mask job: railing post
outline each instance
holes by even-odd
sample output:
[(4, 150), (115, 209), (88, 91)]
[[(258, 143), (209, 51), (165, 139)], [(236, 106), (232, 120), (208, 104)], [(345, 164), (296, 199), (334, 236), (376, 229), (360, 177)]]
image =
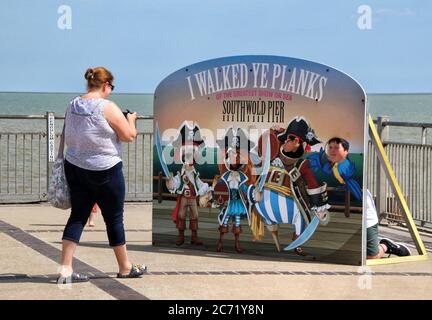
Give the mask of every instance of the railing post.
[(422, 145), (426, 145), (427, 141), (427, 129), (426, 127), (422, 127), (421, 142)]
[(47, 171), (46, 178), (47, 176), (46, 184), (47, 190), (46, 188), (46, 193), (41, 194), (45, 200), (47, 195), (48, 189), (49, 180), (51, 173), (53, 164), (55, 160), (55, 114), (52, 112), (48, 112), (46, 113), (47, 125), (47, 136), (46, 134), (47, 140)]
[[(386, 188), (386, 178), (385, 173), (380, 164), (380, 161), (377, 161), (377, 166), (376, 171), (377, 175), (376, 184), (377, 196), (376, 207), (378, 214), (379, 218), (385, 216), (387, 195)], [(385, 147), (385, 142), (389, 141), (389, 127), (385, 125), (385, 122), (389, 121), (389, 117), (384, 116), (377, 118), (377, 131), (381, 140)]]
[(159, 172), (158, 187), (158, 203), (161, 203), (162, 201), (162, 189), (163, 173), (161, 172)]
[(348, 187), (345, 187), (345, 212), (344, 210), (345, 217), (349, 218), (350, 216), (350, 208), (351, 204), (350, 199), (350, 191)]

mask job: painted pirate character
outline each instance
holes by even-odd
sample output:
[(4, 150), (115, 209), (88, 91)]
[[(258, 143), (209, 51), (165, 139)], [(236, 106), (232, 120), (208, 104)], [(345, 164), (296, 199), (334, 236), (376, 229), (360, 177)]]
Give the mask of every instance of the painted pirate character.
[(201, 197), (200, 201), (208, 202), (207, 198), (210, 196), (211, 188), (199, 178), (199, 174), (194, 166), (195, 160), (198, 155), (198, 151), (204, 147), (204, 142), (201, 136), (199, 126), (189, 127), (186, 120), (179, 129), (179, 134), (176, 140), (173, 141), (173, 145), (183, 164), (181, 170), (174, 176), (169, 177), (166, 184), (169, 191), (178, 195), (176, 206), (173, 212), (173, 220), (178, 230), (178, 234), (175, 245), (179, 246), (183, 244), (185, 240), (186, 218), (187, 212), (189, 212), (189, 228), (191, 231), (191, 244), (198, 245), (203, 245), (202, 241), (198, 237), (197, 233), (198, 227), (198, 215), (197, 198)]
[(223, 152), (223, 163), (220, 167), (221, 177), (217, 176), (213, 184), (217, 185), (218, 183), (222, 185), (228, 195), (227, 202), (222, 202), (221, 206), (221, 210), (218, 216), (220, 237), (217, 242), (217, 252), (223, 251), (223, 235), (229, 232), (229, 222), (232, 221), (232, 230), (235, 240), (235, 248), (236, 252), (241, 253), (240, 240), (240, 235), (242, 232), (241, 219), (245, 217), (250, 225), (250, 220), (247, 202), (247, 187), (251, 180), (248, 176), (250, 174), (251, 164), (249, 158), (249, 152), (253, 146), (246, 133), (243, 129), (228, 128), (225, 133), (223, 138), (217, 141), (218, 146)]
[[(271, 160), (269, 172), (259, 178), (265, 179), (262, 191), (258, 190), (254, 184), (250, 186), (248, 192), (248, 198), (254, 204), (254, 208), (264, 221), (265, 225), (271, 232), (277, 248), (280, 252), (280, 246), (278, 236), (278, 224), (285, 223), (294, 225), (294, 230), (292, 240), (296, 240), (305, 230), (314, 217), (318, 217), (320, 224), (327, 224), (329, 219), (326, 184), (319, 185), (309, 165), (309, 161), (304, 158), (304, 154), (310, 147), (320, 142), (306, 120), (302, 117), (295, 117), (288, 125), (286, 129), (275, 127), (270, 130), (270, 156)], [(295, 252), (300, 255), (305, 255), (300, 247), (295, 247)], [(262, 145), (262, 136), (260, 140)]]

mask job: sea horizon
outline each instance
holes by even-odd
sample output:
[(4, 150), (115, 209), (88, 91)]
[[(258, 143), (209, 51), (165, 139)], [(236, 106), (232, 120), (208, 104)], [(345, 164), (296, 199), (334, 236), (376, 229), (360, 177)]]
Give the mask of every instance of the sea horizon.
[[(86, 92), (84, 91), (80, 92), (70, 91), (49, 91), (51, 92), (45, 91), (1, 91), (0, 89), (0, 93), (16, 93), (47, 94), (78, 94)], [(432, 91), (430, 92), (369, 92), (371, 93), (366, 92), (367, 95), (432, 95)], [(119, 94), (126, 95), (130, 94), (131, 95), (154, 95), (154, 93), (148, 92), (120, 92), (116, 91), (113, 95)]]
[[(389, 117), (390, 121), (394, 121), (432, 124), (432, 93), (367, 93), (367, 110), (374, 119), (380, 116), (384, 116)], [(70, 100), (85, 92), (52, 92), (0, 91), (0, 118), (3, 115), (43, 115), (47, 112), (53, 112), (57, 115), (63, 115)], [(154, 101), (154, 93), (136, 93), (128, 92), (126, 93), (116, 92), (111, 95), (109, 99), (115, 102), (123, 110), (129, 109), (138, 113), (138, 115), (150, 117), (154, 115), (153, 105)], [(416, 143), (421, 142), (421, 128), (390, 127), (390, 139), (394, 141)], [(12, 120), (0, 119), (0, 127), (1, 131), (9, 130), (16, 131), (28, 129), (27, 127), (29, 122), (24, 120)], [(432, 143), (432, 129), (427, 130), (427, 143)], [(144, 121), (146, 130), (151, 130), (152, 125), (151, 121)]]

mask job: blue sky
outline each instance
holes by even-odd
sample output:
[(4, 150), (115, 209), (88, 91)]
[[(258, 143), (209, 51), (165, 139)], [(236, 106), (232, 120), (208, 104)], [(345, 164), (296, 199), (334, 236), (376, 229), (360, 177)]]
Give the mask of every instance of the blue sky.
[[(302, 58), (330, 65), (349, 74), (360, 82), (368, 93), (432, 92), (432, 41), (432, 6), (430, 1), (399, 1), (395, 0), (359, 1), (218, 0), (139, 1), (135, 0), (60, 0), (27, 1), (21, 0), (0, 0), (0, 91), (71, 92), (82, 92), (85, 86), (83, 75), (88, 66), (106, 65), (115, 75), (116, 92), (152, 93), (163, 78), (182, 67), (201, 61), (225, 56), (251, 54), (266, 54)], [(369, 5), (372, 11), (372, 29), (360, 30), (357, 24), (360, 15), (357, 11), (360, 5)], [(68, 5), (71, 9), (72, 29), (61, 30), (56, 23), (61, 16), (57, 9), (62, 5)]]

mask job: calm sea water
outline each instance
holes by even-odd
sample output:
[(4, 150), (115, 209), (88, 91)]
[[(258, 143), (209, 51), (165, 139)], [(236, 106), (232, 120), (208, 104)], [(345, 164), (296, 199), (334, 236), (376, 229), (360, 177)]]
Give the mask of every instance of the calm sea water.
[[(64, 114), (70, 100), (81, 94), (79, 93), (0, 93), (0, 114), (15, 114), (19, 115), (38, 114), (45, 114), (45, 112), (50, 111), (54, 112), (59, 115)], [(123, 109), (129, 108), (128, 109), (136, 111), (141, 115), (153, 115), (153, 94), (113, 94), (109, 98)]]
[[(368, 110), (375, 119), (378, 116), (387, 116), (394, 121), (423, 122), (432, 123), (432, 94), (370, 94), (368, 97)], [(44, 114), (48, 111), (52, 111), (59, 115), (63, 115), (67, 106), (69, 101), (80, 93), (0, 93), (0, 115), (5, 114), (28, 115)], [(139, 115), (153, 115), (153, 94), (114, 94), (109, 98), (114, 101), (123, 109), (129, 109), (138, 112)], [(390, 136), (391, 140), (403, 142), (420, 142), (420, 129), (402, 128), (392, 128), (390, 130)], [(13, 131), (28, 130), (36, 124), (33, 120), (29, 126), (29, 121), (0, 120), (0, 131)], [(151, 129), (151, 121), (141, 121), (146, 129)], [(428, 138), (428, 143), (432, 145), (432, 129), (429, 129)], [(42, 120), (38, 126), (45, 126)]]
[[(2, 120), (1, 115), (44, 115), (47, 111), (54, 112), (56, 115), (63, 116), (67, 107), (69, 102), (81, 93), (20, 93), (0, 92), (0, 128), (0, 132), (16, 132), (40, 130), (45, 130), (46, 122), (41, 120)], [(121, 109), (135, 111), (142, 116), (153, 116), (153, 94), (114, 94), (110, 96), (110, 100), (114, 101)], [(151, 131), (153, 127), (151, 120), (142, 120), (137, 123), (138, 130)], [(59, 132), (62, 128), (62, 121), (56, 121), (56, 131)]]
[[(374, 119), (379, 116), (388, 116), (391, 121), (417, 122), (426, 123), (432, 123), (432, 94), (377, 94), (373, 95), (368, 95), (368, 110)], [(390, 141), (421, 143), (421, 128), (390, 127)], [(427, 143), (432, 145), (432, 129), (428, 129), (427, 134)]]

